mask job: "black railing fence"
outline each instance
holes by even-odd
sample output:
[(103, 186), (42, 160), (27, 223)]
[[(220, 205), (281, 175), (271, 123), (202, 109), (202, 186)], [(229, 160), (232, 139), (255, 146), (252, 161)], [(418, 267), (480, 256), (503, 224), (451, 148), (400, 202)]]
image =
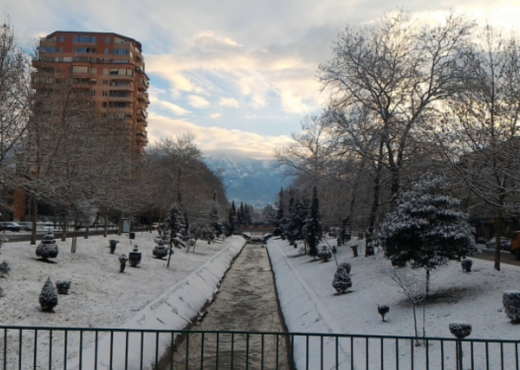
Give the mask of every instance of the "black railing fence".
[(503, 340), (401, 337), (391, 336), (334, 334), (222, 331), (182, 331), (86, 328), (0, 326), (0, 369), (116, 369), (190, 369), (296, 369), (300, 370), (335, 369), (397, 369), (444, 369), (448, 370), (483, 369), (520, 370), (519, 340)]

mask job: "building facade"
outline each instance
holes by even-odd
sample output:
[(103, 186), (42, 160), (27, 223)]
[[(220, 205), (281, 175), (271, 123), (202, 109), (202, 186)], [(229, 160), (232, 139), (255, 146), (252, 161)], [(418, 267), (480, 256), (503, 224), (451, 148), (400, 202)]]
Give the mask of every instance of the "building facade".
[[(145, 66), (141, 43), (131, 38), (114, 33), (61, 31), (55, 31), (40, 40), (38, 56), (33, 60), (32, 87), (37, 92), (57, 90), (67, 82), (75, 91), (81, 91), (80, 99), (91, 99), (101, 117), (107, 118), (106, 123), (125, 128), (121, 131), (122, 139), (128, 143), (128, 149), (132, 156), (141, 156), (147, 143), (147, 108), (149, 104), (148, 93), (149, 79), (145, 72)], [(17, 188), (14, 195), (13, 220), (24, 220), (26, 216), (27, 200), (25, 189)]]
[(58, 83), (67, 78), (77, 87), (88, 89), (91, 97), (103, 117), (113, 120), (121, 120), (127, 128), (132, 149), (142, 154), (147, 143), (147, 107), (149, 103), (147, 90), (149, 85), (149, 80), (145, 72), (145, 64), (143, 56), (141, 43), (131, 38), (114, 33), (88, 32), (56, 31), (41, 39), (39, 45), (39, 58), (32, 63), (35, 69), (34, 78), (44, 78), (46, 83)]

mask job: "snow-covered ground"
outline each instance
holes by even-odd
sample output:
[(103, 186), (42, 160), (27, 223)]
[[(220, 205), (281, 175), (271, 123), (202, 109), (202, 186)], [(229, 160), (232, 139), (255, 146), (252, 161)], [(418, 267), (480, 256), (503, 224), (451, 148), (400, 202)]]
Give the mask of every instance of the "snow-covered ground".
[[(153, 240), (157, 233), (136, 233), (136, 239), (131, 241), (127, 234), (120, 236), (78, 238), (76, 253), (70, 253), (70, 239), (64, 242), (58, 240), (59, 252), (57, 258), (44, 262), (35, 256), (36, 247), (28, 242), (15, 242), (4, 245), (1, 250), (0, 261), (7, 261), (12, 269), (8, 277), (0, 280), (5, 296), (0, 299), (0, 325), (113, 328), (150, 329), (183, 329), (205, 304), (212, 299), (221, 278), (245, 243), (243, 237), (233, 237), (210, 244), (199, 240), (194, 252), (186, 253), (186, 249), (176, 249), (168, 269), (165, 260), (153, 259), (152, 250), (156, 244)], [(49, 276), (53, 282), (57, 280), (68, 280), (72, 282), (68, 295), (59, 295), (59, 301), (53, 313), (40, 312), (39, 296), (43, 286)], [(124, 273), (119, 272), (118, 256), (122, 253), (128, 254), (136, 243), (142, 253), (142, 263), (136, 268), (127, 266)], [(78, 336), (68, 337), (69, 369), (76, 368)], [(32, 351), (34, 344), (30, 334), (24, 337), (24, 363), (32, 365)], [(7, 362), (16, 361), (18, 333), (12, 332), (9, 339), (9, 353), (14, 354)], [(53, 349), (63, 347), (63, 336), (56, 333), (53, 338)], [(102, 359), (109, 352), (109, 345), (101, 341), (98, 356)], [(120, 239), (114, 254), (110, 254), (108, 239)], [(48, 344), (44, 340), (38, 343), (39, 352), (45, 353)], [(83, 338), (84, 348), (95, 338), (91, 335)], [(61, 356), (56, 354), (53, 363), (61, 368)], [(139, 351), (130, 348), (130, 354), (139, 355)], [(84, 360), (90, 357), (88, 349), (83, 356)], [(46, 360), (42, 358), (38, 360), (45, 364)], [(89, 361), (83, 368), (88, 369)], [(125, 343), (117, 339), (115, 343)], [(162, 343), (163, 348), (170, 343)]]
[[(414, 336), (414, 328), (412, 307), (399, 286), (390, 279), (391, 264), (381, 253), (368, 257), (364, 257), (363, 241), (351, 241), (360, 244), (360, 257), (354, 258), (351, 248), (347, 246), (339, 247), (336, 256), (338, 263), (347, 262), (352, 266), (351, 274), (353, 285), (347, 294), (338, 295), (331, 285), (336, 268), (334, 258), (328, 262), (316, 261), (279, 239), (271, 239), (267, 244), (275, 275), (281, 306), (289, 331), (375, 335)], [(472, 273), (462, 272), (460, 263), (454, 262), (433, 272), (431, 282), (433, 297), (426, 305), (425, 332), (428, 337), (454, 338), (449, 329), (449, 324), (455, 322), (466, 322), (472, 325), (472, 333), (468, 338), (519, 340), (518, 325), (512, 325), (504, 312), (501, 293), (505, 290), (520, 290), (520, 268), (503, 264), (500, 271), (495, 270), (492, 262), (473, 258)], [(346, 341), (340, 347), (339, 362), (350, 363), (350, 343)], [(301, 343), (295, 350), (299, 354), (300, 368), (304, 368), (305, 346)], [(384, 323), (378, 312), (377, 305), (388, 305), (390, 309)], [(371, 346), (371, 360), (378, 369), (378, 344)], [(365, 369), (365, 352), (360, 348), (355, 364)], [(424, 346), (415, 349), (416, 362), (422, 362), (426, 352)], [(392, 355), (394, 349), (389, 346), (385, 356), (389, 358), (386, 368), (395, 368), (389, 365), (394, 361)], [(310, 353), (311, 368), (318, 368), (319, 357), (313, 357), (317, 350)], [(485, 354), (484, 346), (476, 354), (477, 361), (483, 361)], [(510, 361), (515, 361), (514, 350), (511, 346), (508, 356)], [(422, 328), (422, 306), (418, 310), (419, 327)], [(409, 348), (403, 343), (399, 350), (405, 355)], [(430, 344), (430, 357), (434, 359), (435, 345)], [(491, 368), (500, 368), (499, 362), (491, 363)], [(500, 350), (497, 345), (493, 350), (498, 355)], [(399, 368), (407, 368), (409, 363), (401, 364)], [(429, 368), (440, 368), (438, 363)], [(333, 363), (333, 355), (328, 359)], [(506, 363), (504, 368), (512, 368)]]
[[(60, 252), (57, 258), (48, 263), (38, 260), (34, 253), (35, 247), (26, 242), (7, 243), (1, 250), (0, 261), (9, 261), (12, 270), (8, 277), (0, 280), (5, 296), (0, 299), (0, 323), (4, 325), (149, 329), (182, 329), (218, 289), (218, 282), (246, 241), (241, 237), (232, 237), (210, 245), (199, 241), (194, 253), (179, 249), (173, 254), (170, 268), (166, 268), (166, 261), (154, 259), (152, 255), (155, 233), (137, 233), (133, 243), (125, 236), (120, 236), (115, 255), (109, 254), (108, 237), (79, 238), (76, 254), (70, 254), (70, 240), (59, 242)], [(297, 332), (414, 336), (412, 308), (400, 289), (388, 276), (391, 266), (381, 253), (365, 258), (362, 248), (359, 257), (353, 258), (351, 248), (344, 246), (338, 248), (337, 261), (351, 263), (353, 285), (347, 294), (337, 295), (331, 284), (336, 267), (335, 259), (328, 262), (315, 261), (279, 239), (271, 239), (267, 244), (283, 313), (289, 330)], [(453, 322), (469, 322), (473, 329), (470, 338), (519, 340), (518, 327), (509, 322), (502, 305), (502, 291), (520, 289), (520, 268), (502, 264), (502, 271), (495, 271), (493, 263), (474, 258), (472, 273), (463, 273), (459, 263), (453, 262), (448, 266), (437, 269), (432, 276), (432, 291), (435, 298), (426, 305), (425, 329), (428, 337), (453, 338), (447, 326)], [(45, 281), (50, 276), (52, 280), (72, 280), (69, 295), (61, 295), (54, 313), (42, 313), (39, 308), (38, 297)], [(127, 267), (124, 273), (120, 273), (117, 255), (131, 252), (133, 244), (137, 244), (144, 257), (139, 268)], [(305, 342), (297, 340), (295, 344), (296, 363), (305, 369)], [(339, 342), (339, 361), (346, 364), (351, 361), (349, 342)], [(376, 310), (379, 304), (389, 305), (390, 311), (384, 323)], [(100, 344), (99, 358), (107, 354), (109, 337), (105, 336)], [(319, 350), (310, 353), (311, 368), (319, 368)], [(424, 346), (413, 349), (417, 361), (424, 359), (426, 351)], [(77, 367), (77, 353), (70, 349), (69, 368)], [(23, 338), (27, 356), (32, 357), (30, 338)], [(373, 346), (371, 356), (377, 366), (378, 349)], [(411, 346), (402, 343), (400, 354), (406, 355)], [(62, 338), (55, 333), (54, 348), (59, 348)], [(476, 360), (481, 362), (485, 351), (476, 350)], [(447, 345), (445, 356), (451, 362), (454, 357)], [(432, 343), (429, 348), (432, 359), (438, 349)], [(360, 344), (356, 352), (362, 359), (366, 357)], [(45, 351), (46, 342), (38, 342), (38, 351)], [(393, 362), (392, 349), (385, 352), (389, 362)], [(92, 358), (91, 348), (84, 352), (83, 358)], [(323, 342), (334, 350), (335, 344), (327, 339)], [(366, 368), (362, 360), (355, 359), (355, 365)], [(123, 342), (115, 333), (114, 340), (116, 346)], [(11, 342), (17, 347), (16, 334), (12, 334)], [(69, 337), (71, 347), (78, 338)], [(85, 336), (84, 342), (92, 341), (92, 336)], [(332, 354), (324, 362), (335, 361)], [(418, 319), (423, 320), (419, 309)]]

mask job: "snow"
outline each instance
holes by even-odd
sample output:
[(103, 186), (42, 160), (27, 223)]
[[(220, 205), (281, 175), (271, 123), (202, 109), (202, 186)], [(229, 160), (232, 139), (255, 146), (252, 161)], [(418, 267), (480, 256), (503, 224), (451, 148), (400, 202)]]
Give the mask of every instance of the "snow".
[[(0, 260), (10, 262), (11, 270), (7, 278), (0, 281), (6, 296), (0, 299), (0, 323), (4, 325), (143, 329), (166, 329), (179, 330), (186, 327), (208, 301), (212, 300), (221, 279), (245, 243), (244, 238), (238, 236), (216, 241), (209, 245), (201, 240), (196, 252), (186, 253), (186, 249), (175, 249), (170, 268), (166, 268), (166, 260), (153, 258), (152, 251), (156, 244), (153, 239), (157, 233), (137, 233), (133, 244), (127, 235), (121, 235), (114, 255), (110, 254), (109, 240), (102, 237), (78, 238), (76, 253), (70, 253), (70, 239), (64, 242), (57, 240), (61, 251), (55, 260), (45, 262), (35, 256), (36, 247), (28, 242), (15, 242), (4, 245), (0, 251)], [(57, 280), (71, 280), (71, 286), (67, 295), (61, 295), (53, 313), (40, 312), (39, 296), (45, 282), (49, 277), (54, 284)], [(130, 254), (135, 244), (139, 245), (143, 261), (136, 267), (127, 266), (124, 273), (120, 273), (118, 256), (123, 253)], [(101, 334), (98, 349), (99, 369), (108, 368), (107, 361), (110, 348), (110, 336)], [(90, 347), (83, 351), (83, 369), (93, 369), (94, 337), (86, 335), (83, 339), (84, 347)], [(69, 335), (69, 355), (67, 368), (78, 369), (77, 336)], [(26, 363), (32, 363), (32, 338), (25, 336), (24, 341)], [(140, 354), (139, 342), (130, 342), (130, 361)], [(144, 348), (145, 363), (152, 363), (155, 356), (155, 348)], [(124, 341), (114, 333), (116, 353), (125, 353)], [(56, 333), (53, 337), (53, 348), (63, 347), (63, 337)], [(118, 361), (124, 360), (123, 356), (117, 356), (112, 368), (125, 368)], [(63, 368), (61, 356), (55, 355), (53, 359), (57, 368)], [(44, 343), (38, 342), (38, 349), (44, 358), (47, 347)], [(16, 352), (17, 344), (17, 334), (13, 334), (11, 351)], [(163, 350), (170, 342), (161, 344)], [(44, 365), (47, 361), (42, 357), (41, 361)]]
[[(351, 263), (351, 276), (353, 285), (346, 294), (338, 295), (331, 284), (337, 267), (333, 259), (328, 262), (314, 261), (310, 256), (301, 254), (285, 241), (271, 238), (267, 245), (275, 276), (281, 306), (289, 331), (312, 333), (340, 333), (344, 334), (414, 336), (412, 307), (401, 290), (387, 275), (387, 271), (393, 268), (390, 262), (377, 248), (374, 256), (364, 257), (365, 241), (352, 240), (348, 245), (339, 247), (336, 256), (338, 263)], [(501, 271), (495, 271), (493, 262), (473, 258), (472, 273), (463, 273), (460, 263), (455, 261), (432, 271), (431, 289), (439, 298), (426, 305), (426, 337), (454, 338), (449, 329), (450, 323), (469, 323), (472, 327), (472, 334), (466, 339), (509, 339), (518, 340), (518, 326), (511, 324), (506, 315), (502, 302), (502, 292), (518, 287), (520, 279), (520, 268), (501, 263)], [(295, 347), (297, 368), (305, 368), (305, 345), (303, 338)], [(339, 361), (350, 363), (350, 346), (340, 344)], [(318, 351), (309, 351), (310, 368), (320, 368)], [(383, 323), (377, 309), (378, 305), (387, 305), (390, 309)], [(349, 245), (358, 244), (359, 257), (355, 258)], [(420, 362), (426, 351), (418, 349), (414, 356)], [(334, 358), (325, 359), (325, 368), (333, 368)], [(485, 351), (475, 351), (477, 361), (485, 356)], [(418, 309), (418, 319), (422, 323), (422, 309)], [(379, 357), (375, 352), (370, 355), (377, 362)], [(407, 349), (404, 344), (400, 351), (404, 353)], [(364, 368), (365, 364), (361, 361), (357, 366)], [(429, 355), (434, 359), (434, 348)], [(362, 352), (359, 357), (365, 358)], [(384, 368), (394, 368), (388, 365)]]
[[(201, 242), (194, 253), (186, 253), (186, 249), (175, 249), (170, 268), (166, 268), (166, 261), (153, 258), (152, 251), (156, 243), (152, 240), (157, 234), (137, 233), (133, 243), (125, 236), (120, 237), (115, 254), (110, 254), (108, 237), (78, 238), (77, 253), (70, 254), (70, 240), (57, 242), (61, 251), (56, 259), (45, 263), (35, 256), (35, 247), (26, 242), (7, 243), (1, 250), (0, 261), (8, 261), (11, 267), (9, 275), (0, 281), (6, 297), (0, 298), (0, 322), (4, 325), (146, 329), (180, 330), (193, 320), (218, 289), (220, 280), (246, 242), (242, 236), (235, 236), (209, 244)], [(353, 240), (338, 248), (335, 257), (325, 263), (303, 254), (285, 241), (272, 237), (267, 243), (281, 306), (287, 326), (291, 332), (414, 336), (412, 306), (400, 289), (387, 275), (391, 265), (377, 248), (374, 256), (364, 257), (364, 241)], [(510, 323), (503, 306), (502, 292), (518, 291), (520, 268), (502, 264), (502, 271), (495, 271), (492, 262), (473, 258), (472, 273), (463, 273), (460, 263), (454, 262), (432, 271), (431, 284), (432, 292), (439, 297), (426, 306), (426, 336), (454, 339), (449, 329), (449, 324), (468, 323), (473, 327), (468, 339), (518, 339), (518, 326)], [(38, 302), (39, 295), (48, 276), (53, 281), (68, 280), (72, 282), (68, 295), (61, 295), (53, 313), (41, 312)], [(336, 263), (350, 263), (352, 284), (346, 294), (337, 294), (331, 283), (337, 268)], [(138, 268), (127, 267), (124, 273), (119, 272), (118, 255), (132, 251), (135, 242), (144, 256)], [(110, 335), (100, 334), (98, 349), (99, 369), (108, 368)], [(294, 351), (298, 368), (305, 368), (306, 346), (304, 337), (295, 339)], [(83, 352), (84, 369), (93, 368), (93, 337), (85, 336), (84, 346), (89, 347)], [(338, 356), (340, 363), (351, 362), (349, 344), (340, 343)], [(113, 339), (115, 354), (125, 350), (119, 333), (115, 331)], [(145, 365), (153, 362), (156, 349), (144, 347)], [(319, 350), (309, 354), (310, 368), (318, 368)], [(71, 349), (68, 369), (77, 367), (78, 353)], [(383, 322), (377, 310), (380, 305), (387, 305), (390, 309)], [(140, 354), (129, 344), (130, 363)], [(359, 257), (354, 258), (350, 246), (359, 243)], [(61, 337), (55, 333), (53, 348), (59, 348)], [(71, 348), (77, 348), (75, 336), (68, 338)], [(324, 338), (323, 346), (334, 345), (333, 339)], [(424, 356), (424, 350), (416, 349), (416, 360)], [(160, 340), (161, 352), (170, 342)], [(319, 338), (311, 338), (309, 343), (319, 345)], [(38, 342), (39, 351), (45, 352), (45, 344)], [(112, 368), (122, 368), (122, 363), (115, 363)], [(418, 318), (422, 323), (422, 310), (418, 310)], [(485, 351), (476, 351), (477, 360)], [(31, 338), (24, 338), (29, 349)], [(61, 358), (52, 358), (60, 364)], [(401, 352), (409, 350), (403, 345)], [(335, 359), (325, 358), (326, 363)]]

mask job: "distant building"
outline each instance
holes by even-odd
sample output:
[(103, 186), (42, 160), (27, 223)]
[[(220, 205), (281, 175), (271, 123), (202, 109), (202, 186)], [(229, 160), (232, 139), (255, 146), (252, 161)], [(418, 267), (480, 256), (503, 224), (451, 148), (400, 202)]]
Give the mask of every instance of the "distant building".
[[(147, 107), (149, 103), (147, 90), (149, 85), (149, 80), (145, 72), (145, 66), (141, 43), (131, 38), (114, 33), (61, 31), (56, 31), (41, 39), (39, 45), (39, 59), (32, 61), (36, 71), (33, 75), (33, 83), (35, 78), (44, 79), (45, 84), (61, 82), (65, 78), (71, 79), (73, 84), (79, 88), (88, 89), (92, 98), (102, 115), (111, 119), (123, 120), (129, 130), (132, 149), (143, 154), (147, 141)], [(39, 83), (32, 86), (37, 89), (43, 84)]]

